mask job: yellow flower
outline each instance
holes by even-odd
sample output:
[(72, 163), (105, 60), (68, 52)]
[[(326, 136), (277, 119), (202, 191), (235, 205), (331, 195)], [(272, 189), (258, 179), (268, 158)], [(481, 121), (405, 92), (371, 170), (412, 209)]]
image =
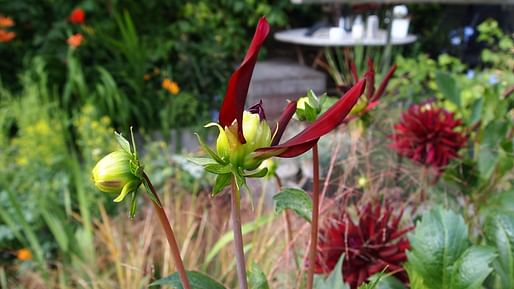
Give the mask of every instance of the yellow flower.
[(164, 79), (161, 85), (165, 90), (174, 95), (176, 95), (180, 92), (180, 88), (177, 83), (169, 79)]
[(30, 250), (26, 248), (23, 248), (16, 251), (16, 256), (18, 260), (23, 261), (27, 261), (32, 259), (32, 254)]

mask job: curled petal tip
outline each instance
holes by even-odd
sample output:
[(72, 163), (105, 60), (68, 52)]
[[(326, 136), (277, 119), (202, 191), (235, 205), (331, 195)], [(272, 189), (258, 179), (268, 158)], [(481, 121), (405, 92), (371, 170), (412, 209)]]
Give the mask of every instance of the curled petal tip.
[(242, 63), (231, 76), (229, 82), (225, 96), (220, 111), (219, 118), (219, 122), (223, 127), (231, 125), (235, 119), (237, 120), (238, 126), (238, 136), (241, 143), (246, 143), (242, 131), (242, 119), (244, 107), (251, 79), (259, 51), (269, 33), (270, 28), (267, 21), (264, 17), (259, 20), (254, 36)]

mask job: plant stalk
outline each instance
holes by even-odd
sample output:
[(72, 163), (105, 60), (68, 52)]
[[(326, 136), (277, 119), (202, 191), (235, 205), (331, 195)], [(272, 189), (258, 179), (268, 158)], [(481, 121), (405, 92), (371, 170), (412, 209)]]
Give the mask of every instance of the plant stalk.
[(243, 243), (243, 239), (241, 227), (240, 199), (240, 192), (238, 188), (237, 188), (235, 176), (233, 176), (231, 183), (231, 212), (232, 226), (234, 238), (234, 243), (236, 259), (237, 269), (237, 273), (239, 281), (239, 285), (240, 289), (248, 289), (244, 251)]
[(312, 148), (313, 158), (313, 191), (312, 196), (313, 206), (311, 222), (311, 236), (309, 252), (309, 263), (307, 279), (307, 289), (313, 289), (314, 271), (317, 249), (318, 232), (319, 210), (319, 164), (318, 147), (316, 143)]
[(152, 204), (156, 212), (160, 222), (165, 232), (177, 270), (179, 277), (184, 289), (191, 289), (191, 287), (187, 275), (180, 253), (174, 233), (166, 214), (164, 210), (161, 205), (162, 204), (156, 191), (148, 176), (143, 172), (143, 176), (151, 192), (155, 198), (158, 202), (151, 201)]

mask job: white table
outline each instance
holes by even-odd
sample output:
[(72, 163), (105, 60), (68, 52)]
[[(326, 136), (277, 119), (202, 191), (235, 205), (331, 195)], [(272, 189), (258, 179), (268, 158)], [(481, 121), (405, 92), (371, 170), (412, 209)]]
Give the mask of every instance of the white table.
[[(322, 28), (317, 31), (311, 36), (305, 35), (309, 28), (300, 28), (296, 29), (293, 29), (276, 32), (273, 37), (278, 41), (300, 45), (320, 47), (341, 47), (366, 46), (387, 46), (387, 34), (385, 30), (380, 30), (376, 38), (368, 39), (369, 38), (355, 39), (351, 38), (351, 33), (345, 33), (341, 39), (330, 39), (329, 37), (328, 28)], [(390, 43), (392, 45), (404, 45), (412, 43), (417, 40), (417, 36), (411, 34), (404, 38), (391, 38)]]

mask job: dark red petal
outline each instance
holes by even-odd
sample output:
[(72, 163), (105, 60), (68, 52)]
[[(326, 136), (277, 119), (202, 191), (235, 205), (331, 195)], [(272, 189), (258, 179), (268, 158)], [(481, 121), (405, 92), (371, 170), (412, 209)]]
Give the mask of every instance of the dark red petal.
[(244, 107), (249, 87), (250, 82), (258, 55), (258, 53), (264, 41), (269, 33), (270, 28), (268, 23), (263, 16), (259, 21), (253, 39), (242, 63), (231, 76), (220, 112), (219, 117), (219, 123), (222, 127), (229, 126), (236, 120), (238, 124), (238, 132), (240, 143), (246, 143), (242, 131), (242, 119)]
[(381, 97), (385, 90), (391, 77), (392, 77), (397, 67), (397, 66), (395, 63), (390, 69), (382, 81), (378, 89), (370, 100), (371, 102), (374, 101), (378, 100)]
[(274, 134), (271, 146), (275, 146), (279, 143), (285, 129), (290, 120), (296, 111), (297, 107), (297, 102), (295, 101), (291, 101), (293, 102), (289, 102), (285, 109), (283, 111), (280, 117), (274, 130)]
[(295, 157), (305, 152), (313, 146), (320, 137), (328, 133), (344, 121), (345, 118), (359, 99), (363, 92), (365, 87), (366, 82), (364, 78), (358, 82), (343, 96), (331, 107), (313, 123), (297, 135), (283, 144), (257, 150), (257, 157), (261, 157), (258, 155), (273, 155), (281, 157)]
[(368, 78), (367, 87), (367, 99), (372, 101), (373, 97), (375, 93), (375, 77), (374, 64), (372, 58), (370, 58), (372, 57), (368, 58), (368, 73), (364, 74), (366, 75), (364, 76)]

